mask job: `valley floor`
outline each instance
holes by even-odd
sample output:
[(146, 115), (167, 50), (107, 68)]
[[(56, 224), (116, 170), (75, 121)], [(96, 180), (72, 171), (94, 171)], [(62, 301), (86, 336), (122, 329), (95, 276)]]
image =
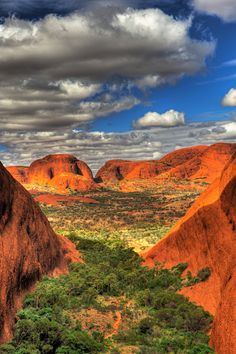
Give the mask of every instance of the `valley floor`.
[[(34, 292), (25, 298), (24, 307), (18, 314), (13, 340), (8, 344), (0, 346), (0, 353), (31, 354), (47, 353), (66, 354), (95, 353), (127, 354), (131, 353), (148, 354), (164, 354), (168, 353), (185, 354), (204, 354), (213, 353), (208, 344), (208, 334), (212, 320), (211, 316), (201, 308), (191, 303), (177, 292), (182, 288), (207, 279), (210, 275), (206, 269), (200, 270), (197, 277), (183, 273), (187, 264), (181, 264), (170, 270), (163, 269), (159, 264), (155, 270), (142, 267), (142, 261), (137, 252), (143, 251), (156, 243), (185, 212), (199, 194), (199, 190), (195, 188), (178, 189), (174, 188), (158, 188), (154, 191), (122, 193), (117, 191), (105, 190), (70, 196), (74, 198), (61, 197), (52, 203), (45, 197), (39, 199), (42, 208), (56, 231), (70, 238), (76, 245), (82, 256), (84, 263), (71, 264), (70, 273), (55, 279), (44, 278), (37, 286)], [(34, 198), (47, 194), (34, 191)]]

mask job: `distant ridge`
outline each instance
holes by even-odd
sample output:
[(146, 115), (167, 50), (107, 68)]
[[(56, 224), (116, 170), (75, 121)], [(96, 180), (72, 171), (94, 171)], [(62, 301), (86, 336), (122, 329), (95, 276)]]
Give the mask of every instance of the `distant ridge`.
[(14, 178), (24, 185), (28, 184), (42, 186), (49, 186), (59, 192), (65, 193), (69, 191), (88, 191), (93, 190), (102, 186), (112, 188), (118, 186), (121, 191), (138, 189), (140, 187), (134, 183), (139, 181), (145, 187), (145, 181), (147, 181), (146, 187), (156, 186), (164, 181), (184, 180), (205, 182), (210, 183), (221, 174), (224, 167), (236, 151), (236, 144), (231, 144), (219, 143), (209, 146), (197, 146), (176, 150), (157, 160), (132, 161), (126, 160), (111, 160), (106, 162), (99, 170), (94, 179), (90, 169), (86, 163), (69, 154), (61, 154), (49, 155), (41, 159), (34, 161), (29, 167), (15, 166), (8, 166), (7, 168)]

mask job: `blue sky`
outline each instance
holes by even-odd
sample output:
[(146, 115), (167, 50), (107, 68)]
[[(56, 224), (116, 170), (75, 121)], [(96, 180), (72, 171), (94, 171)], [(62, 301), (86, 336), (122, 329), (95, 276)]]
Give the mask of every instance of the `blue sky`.
[(204, 15), (199, 15), (194, 19), (193, 30), (192, 32), (194, 37), (198, 37), (199, 33), (198, 26), (202, 26), (201, 31), (207, 31), (207, 35), (213, 37), (217, 42), (216, 50), (213, 56), (208, 60), (206, 68), (193, 76), (185, 77), (174, 85), (165, 85), (152, 90), (151, 89), (147, 96), (143, 99), (152, 106), (148, 107), (144, 105), (133, 108), (130, 112), (127, 120), (127, 112), (120, 113), (115, 116), (111, 115), (108, 122), (107, 117), (96, 122), (93, 128), (107, 131), (116, 130), (124, 131), (131, 128), (132, 120), (137, 119), (151, 109), (162, 113), (172, 108), (176, 110), (185, 112), (187, 121), (227, 120), (231, 116), (236, 115), (236, 110), (231, 107), (223, 107), (221, 103), (223, 97), (232, 87), (236, 86), (236, 65), (225, 65), (223, 64), (236, 58), (236, 41), (234, 37), (236, 34), (236, 23), (225, 23), (220, 18)]
[(61, 153), (70, 152), (87, 161), (95, 171), (105, 160), (112, 158), (147, 159), (157, 158), (171, 150), (190, 145), (209, 144), (220, 141), (234, 142), (236, 137), (236, 47), (235, 43), (236, 27), (236, 6), (233, 0), (145, 0), (70, 0), (66, 1), (34, 0), (2, 0), (0, 4), (1, 25), (0, 30), (0, 83), (0, 159), (6, 164), (28, 164), (34, 159), (50, 153)]

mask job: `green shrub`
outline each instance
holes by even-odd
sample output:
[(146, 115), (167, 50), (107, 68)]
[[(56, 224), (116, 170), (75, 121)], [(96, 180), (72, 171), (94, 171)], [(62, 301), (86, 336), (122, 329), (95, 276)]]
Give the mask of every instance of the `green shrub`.
[(211, 271), (209, 267), (207, 267), (202, 269), (198, 272), (197, 276), (200, 280), (201, 281), (206, 281), (209, 277), (211, 275)]
[[(130, 299), (146, 316), (138, 320), (134, 320), (126, 331), (121, 331), (112, 339), (115, 344), (119, 343), (138, 346), (141, 353), (176, 353), (181, 354), (188, 353), (195, 354), (196, 350), (204, 354), (208, 347), (208, 337), (204, 334), (209, 330), (212, 319), (210, 315), (202, 309), (191, 303), (183, 296), (176, 293), (186, 282), (180, 277), (188, 265), (180, 264), (170, 270), (164, 269), (160, 266), (154, 269), (149, 269), (142, 266), (142, 260), (134, 250), (129, 248), (118, 239), (114, 240), (105, 232), (103, 241), (84, 239), (74, 234), (71, 237), (82, 255), (85, 262), (71, 265), (69, 274), (55, 279), (44, 278), (37, 286), (34, 292), (26, 296), (23, 309), (18, 312), (18, 321), (15, 327), (13, 341), (6, 347), (0, 345), (0, 353), (29, 354), (35, 354), (42, 353), (55, 354), (105, 353), (108, 349), (112, 350), (111, 340), (104, 340), (104, 334), (97, 331), (92, 333), (92, 325), (89, 332), (82, 329), (81, 324), (71, 315), (89, 307), (95, 308), (99, 311), (106, 311), (106, 307), (98, 301), (98, 297), (120, 297), (124, 299), (123, 305), (120, 301), (123, 317), (127, 316), (132, 320), (132, 311), (125, 307), (125, 303)], [(199, 279), (205, 279), (207, 272), (205, 268), (198, 275)], [(189, 280), (193, 278), (188, 274)]]

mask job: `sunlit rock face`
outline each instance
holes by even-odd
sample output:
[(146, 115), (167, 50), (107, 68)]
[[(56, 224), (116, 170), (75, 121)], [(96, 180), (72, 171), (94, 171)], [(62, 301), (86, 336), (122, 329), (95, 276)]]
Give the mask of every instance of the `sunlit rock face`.
[(56, 235), (52, 229), (47, 219), (41, 211), (39, 207), (22, 185), (16, 181), (0, 162), (0, 264), (0, 338), (0, 342), (8, 340), (11, 336), (13, 327), (15, 320), (15, 313), (20, 306), (24, 294), (41, 278), (43, 274), (59, 274), (67, 271), (67, 264), (71, 261), (80, 261), (79, 255), (70, 241)]
[(211, 344), (219, 354), (234, 354), (236, 350), (236, 262), (235, 254), (236, 250), (236, 154), (223, 170), (222, 175), (212, 183), (208, 189), (199, 197), (187, 213), (184, 218), (180, 220), (165, 238), (144, 255), (146, 265), (150, 266), (154, 266), (156, 261), (163, 262), (166, 266), (170, 267), (179, 263), (188, 263), (188, 269), (195, 275), (202, 268), (209, 267), (211, 271), (209, 279), (194, 286), (185, 289), (181, 291), (193, 301), (202, 306), (215, 316), (211, 336)]
[(210, 146), (198, 146), (180, 149), (170, 153), (158, 160), (142, 161), (112, 160), (106, 162), (96, 174), (96, 181), (107, 185), (117, 183), (121, 184), (124, 182), (143, 180), (147, 179), (151, 183), (156, 184), (161, 183), (161, 180), (182, 180), (180, 179), (194, 180), (199, 179), (199, 181), (207, 182), (211, 182), (220, 175), (225, 165), (229, 161), (236, 150), (236, 144), (225, 144), (221, 143)]
[(49, 186), (60, 192), (65, 192), (70, 190), (77, 191), (83, 191), (95, 189), (96, 185), (93, 179), (93, 176), (91, 171), (87, 164), (72, 155), (66, 154), (57, 154), (55, 155), (49, 155), (41, 159), (34, 161), (28, 168), (12, 167), (13, 166), (7, 168), (9, 171), (19, 183), (41, 186)]

